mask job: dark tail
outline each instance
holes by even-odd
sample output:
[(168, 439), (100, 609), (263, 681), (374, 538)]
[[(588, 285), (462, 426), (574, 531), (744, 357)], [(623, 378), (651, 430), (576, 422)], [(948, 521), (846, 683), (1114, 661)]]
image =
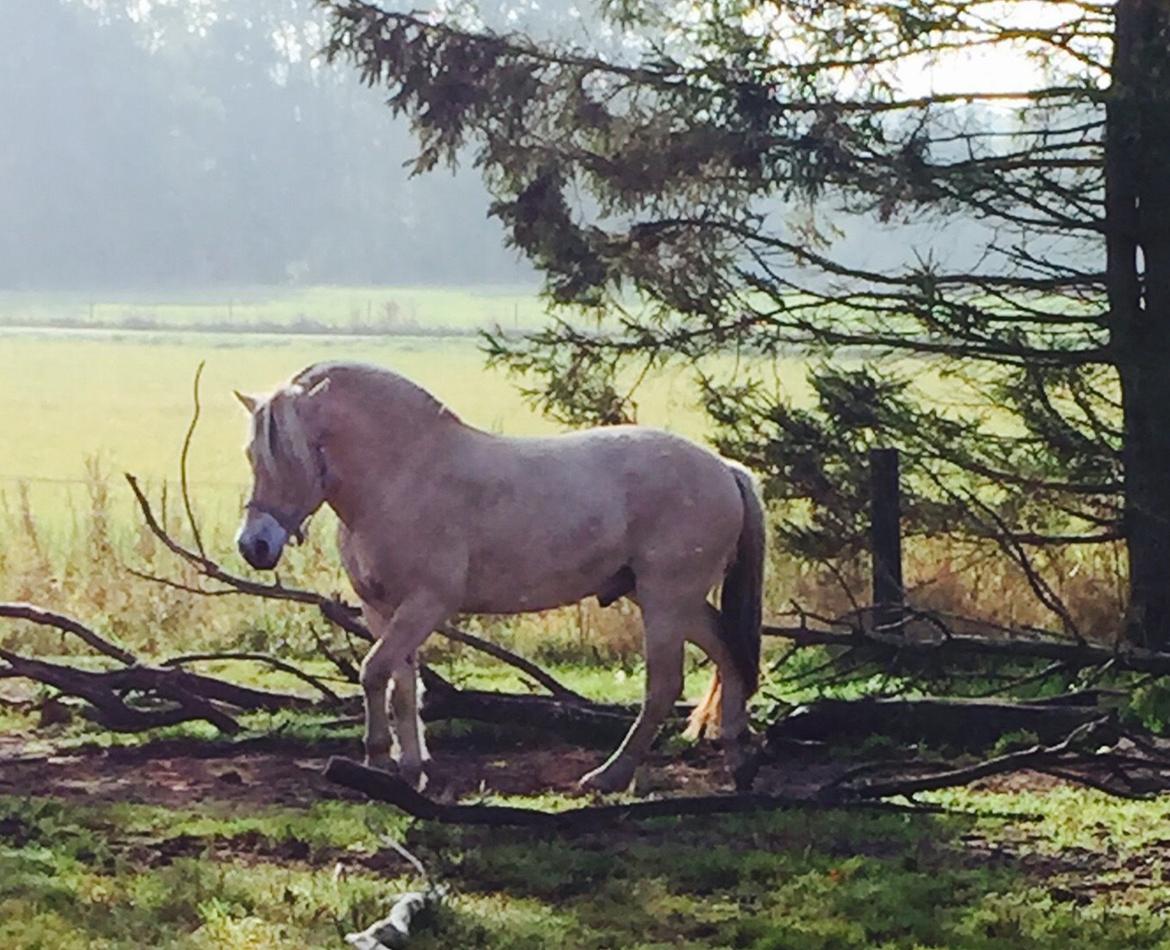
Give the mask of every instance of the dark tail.
[(754, 693), (758, 685), (762, 616), (763, 578), (765, 558), (766, 530), (764, 506), (749, 473), (739, 467), (731, 467), (743, 502), (744, 518), (735, 559), (722, 584), (720, 603), (720, 631), (744, 684), (748, 696)]
[[(735, 558), (722, 584), (719, 615), (719, 635), (727, 647), (748, 696), (758, 688), (762, 616), (763, 577), (766, 533), (764, 508), (751, 477), (745, 470), (731, 466), (743, 504), (743, 521)], [(707, 691), (691, 713), (684, 736), (693, 739), (715, 734), (721, 723), (722, 683), (717, 669)]]

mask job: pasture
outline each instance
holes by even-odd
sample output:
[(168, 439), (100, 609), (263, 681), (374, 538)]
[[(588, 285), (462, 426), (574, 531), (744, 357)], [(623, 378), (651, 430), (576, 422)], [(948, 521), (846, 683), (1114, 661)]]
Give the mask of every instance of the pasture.
[[(307, 715), (253, 715), (230, 743), (201, 723), (114, 738), (17, 680), (0, 680), (0, 945), (6, 947), (329, 947), (386, 912), (396, 895), (423, 882), (385, 840), (402, 841), (452, 893), (411, 947), (1156, 947), (1170, 943), (1163, 882), (1169, 812), (1164, 801), (1125, 803), (1033, 774), (924, 797), (945, 814), (811, 808), (735, 817), (660, 820), (573, 835), (441, 827), (362, 801), (319, 777), (326, 755), (356, 752), (358, 726)], [(119, 473), (133, 470), (165, 504), (167, 524), (183, 534), (175, 477), (196, 364), (205, 359), (202, 417), (190, 460), (192, 486), (208, 549), (234, 570), (245, 570), (230, 546), (248, 476), (241, 449), (246, 422), (230, 390), (265, 390), (316, 359), (361, 359), (394, 368), (421, 383), (480, 428), (519, 434), (551, 431), (504, 377), (486, 372), (469, 331), (487, 321), (539, 320), (539, 304), (520, 292), (491, 294), (364, 289), (265, 296), (253, 290), (226, 302), (123, 300), (0, 296), (0, 425), (5, 437), (0, 463), (0, 600), (25, 599), (75, 614), (148, 657), (208, 648), (270, 650), (324, 675), (317, 644), (336, 635), (314, 612), (252, 598), (203, 597), (131, 576), (126, 567), (172, 576), (175, 562), (142, 527)], [(579, 803), (571, 783), (606, 751), (552, 741), (537, 728), (513, 732), (454, 721), (433, 726), (431, 743), (443, 787), (467, 800), (562, 808)], [(587, 605), (534, 617), (468, 621), (469, 627), (536, 659), (571, 687), (597, 700), (633, 702), (642, 688), (638, 630), (631, 610)], [(992, 566), (973, 585), (957, 551), (918, 549), (910, 566), (949, 597), (970, 586), (987, 603), (1009, 610), (1022, 581)], [(713, 754), (667, 735), (634, 786), (639, 795), (710, 788)], [(651, 378), (639, 392), (639, 419), (701, 438), (705, 429), (684, 373)], [(459, 685), (525, 690), (524, 678), (454, 644), (430, 645), (428, 661)], [(768, 609), (779, 610), (793, 597), (833, 607), (844, 603), (835, 581), (817, 567), (775, 562)], [(327, 524), (318, 524), (281, 577), (326, 592), (345, 589)], [(0, 644), (49, 656), (75, 651), (75, 643), (26, 625), (5, 623)], [(223, 661), (205, 668), (256, 685), (294, 690), (303, 683)], [(758, 712), (813, 697), (814, 691), (795, 681), (763, 692)], [(379, 308), (400, 322), (380, 337), (356, 334)], [(803, 366), (795, 357), (774, 370), (802, 399)], [(708, 672), (691, 662), (686, 695), (696, 696)], [(302, 333), (248, 333), (246, 325), (297, 329)], [(407, 318), (443, 335), (412, 334)]]

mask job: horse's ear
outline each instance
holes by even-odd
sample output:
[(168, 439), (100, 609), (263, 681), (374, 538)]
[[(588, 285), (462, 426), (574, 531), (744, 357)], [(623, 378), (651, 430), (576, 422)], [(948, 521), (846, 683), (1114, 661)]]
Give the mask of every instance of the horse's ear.
[(237, 390), (233, 390), (234, 395), (249, 413), (255, 413), (256, 409), (259, 404), (259, 399), (242, 393)]

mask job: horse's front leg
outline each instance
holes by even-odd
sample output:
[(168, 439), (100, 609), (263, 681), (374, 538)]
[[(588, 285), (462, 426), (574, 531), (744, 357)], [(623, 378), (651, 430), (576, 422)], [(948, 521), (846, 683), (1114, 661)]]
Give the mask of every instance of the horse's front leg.
[(419, 712), (419, 701), (422, 691), (417, 669), (417, 654), (413, 653), (392, 673), (391, 703), (399, 749), (398, 767), (402, 778), (421, 792), (426, 786), (425, 763), (430, 760), (425, 741), (424, 727)]
[(413, 658), (417, 650), (436, 626), (446, 620), (450, 611), (438, 604), (434, 598), (420, 595), (401, 604), (389, 618), (376, 609), (366, 609), (367, 621), (377, 639), (363, 661), (360, 678), (365, 700), (365, 746), (366, 762), (369, 767), (392, 770), (392, 741), (388, 711), (388, 688), (392, 676), (395, 680), (393, 704), (401, 752), (404, 777), (417, 785), (421, 779), (425, 750), (421, 721), (418, 716), (415, 668)]

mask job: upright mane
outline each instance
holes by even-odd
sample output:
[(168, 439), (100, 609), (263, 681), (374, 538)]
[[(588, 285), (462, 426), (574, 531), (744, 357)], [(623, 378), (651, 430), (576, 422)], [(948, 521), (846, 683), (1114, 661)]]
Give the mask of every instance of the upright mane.
[(277, 476), (282, 467), (291, 464), (305, 468), (315, 466), (314, 450), (295, 404), (298, 397), (306, 390), (293, 382), (278, 390), (258, 407), (254, 416), (252, 448), (255, 464), (269, 475)]
[(442, 415), (458, 419), (443, 403), (424, 389), (396, 373), (378, 367), (355, 363), (323, 363), (312, 365), (299, 373), (259, 405), (254, 413), (252, 447), (254, 462), (266, 474), (277, 476), (290, 465), (311, 470), (317, 466), (316, 451), (297, 405), (306, 398), (321, 398), (328, 392), (332, 398), (343, 398), (346, 414), (362, 412), (375, 418), (386, 417), (405, 411), (419, 418)]
[(395, 408), (404, 408), (414, 412), (444, 414), (458, 418), (452, 410), (428, 391), (410, 380), (390, 370), (368, 364), (349, 362), (325, 362), (311, 365), (293, 377), (286, 389), (301, 392), (311, 392), (321, 385), (337, 386), (340, 390), (353, 391), (360, 395), (360, 405), (377, 414), (385, 405), (385, 412)]

